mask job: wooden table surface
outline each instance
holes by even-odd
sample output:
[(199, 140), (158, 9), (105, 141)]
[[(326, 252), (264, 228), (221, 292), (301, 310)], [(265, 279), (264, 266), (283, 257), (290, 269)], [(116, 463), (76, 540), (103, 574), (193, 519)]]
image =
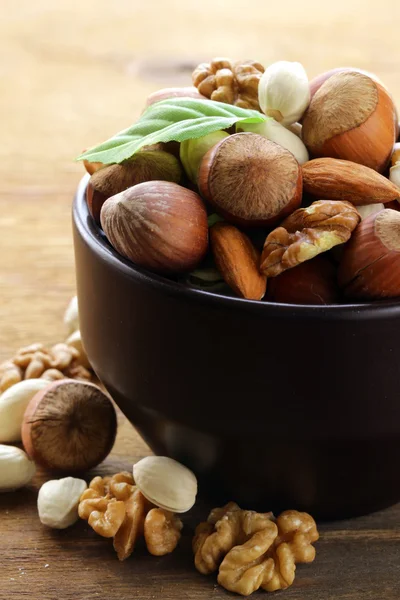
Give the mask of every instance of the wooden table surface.
[[(386, 82), (400, 105), (399, 40), (400, 3), (394, 1), (338, 0), (330, 3), (313, 0), (274, 2), (159, 0), (140, 2), (136, 0), (86, 0), (80, 3), (69, 0), (2, 0), (0, 7), (0, 120), (0, 360), (7, 358), (22, 345), (37, 341), (54, 342), (63, 338), (62, 313), (74, 290), (74, 265), (70, 221), (71, 198), (83, 169), (71, 160), (82, 150), (132, 123), (140, 112), (146, 95), (160, 87), (189, 84), (191, 69), (199, 62), (217, 55), (229, 55), (237, 59), (251, 57), (265, 63), (280, 59), (301, 60), (311, 77), (334, 66), (353, 65), (376, 72)], [(70, 600), (103, 599), (217, 600), (230, 596), (216, 586), (215, 578), (204, 578), (194, 570), (189, 541), (195, 520), (206, 513), (200, 507), (194, 517), (188, 517), (182, 545), (172, 557), (154, 558), (141, 551), (121, 565), (115, 557), (109, 541), (98, 538), (83, 522), (61, 533), (42, 528), (36, 514), (36, 495), (45, 474), (40, 473), (28, 490), (0, 496), (0, 534), (2, 541), (0, 568), (0, 600)], [(321, 525), (322, 538), (317, 545), (317, 560), (313, 565), (299, 568), (295, 585), (281, 596), (297, 600), (398, 600), (400, 596), (400, 505), (381, 513), (341, 523)], [(97, 472), (105, 473), (128, 468), (149, 450), (121, 414), (119, 436), (113, 453)]]

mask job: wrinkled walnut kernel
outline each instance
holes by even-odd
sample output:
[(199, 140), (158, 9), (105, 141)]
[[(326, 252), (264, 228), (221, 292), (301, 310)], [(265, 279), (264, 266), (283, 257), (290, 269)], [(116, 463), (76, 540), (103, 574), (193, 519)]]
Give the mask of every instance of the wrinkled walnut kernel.
[(80, 517), (88, 521), (90, 526), (101, 536), (114, 538), (114, 546), (119, 560), (123, 561), (131, 555), (139, 538), (144, 536), (149, 552), (154, 555), (161, 556), (174, 550), (180, 538), (182, 523), (174, 514), (162, 509), (155, 509), (152, 504), (148, 502), (137, 487), (131, 474), (127, 472), (121, 472), (112, 476), (96, 477), (90, 482), (89, 487), (81, 496), (78, 512)]
[(193, 83), (200, 93), (212, 100), (234, 105), (247, 109), (261, 110), (258, 101), (258, 89), (259, 81), (264, 71), (264, 67), (260, 63), (253, 61), (248, 61), (233, 63), (230, 59), (224, 58), (215, 58), (209, 63), (201, 63), (195, 70), (192, 75)]
[(280, 227), (276, 228), (267, 236), (262, 253), (260, 270), (268, 277), (274, 277), (289, 269), (326, 251), (339, 244), (345, 243), (350, 237), (352, 232), (361, 220), (359, 213), (351, 203), (339, 201), (320, 200), (305, 208), (298, 209), (283, 221)]
[(62, 343), (56, 344), (52, 348), (48, 349), (42, 344), (37, 343), (21, 348), (11, 360), (6, 361), (0, 365), (0, 393), (1, 393), (16, 383), (26, 379), (42, 378), (52, 381), (67, 378), (88, 381), (92, 380), (92, 374), (84, 367), (79, 363), (79, 351), (72, 346)]
[(171, 553), (176, 547), (180, 539), (183, 525), (181, 520), (172, 513), (168, 511), (158, 508), (153, 508), (148, 513), (144, 522), (144, 534), (147, 547), (149, 552), (155, 556), (162, 556)]
[(193, 543), (196, 569), (205, 574), (210, 573), (219, 569), (218, 582), (228, 590), (244, 595), (249, 595), (261, 587), (267, 591), (285, 589), (294, 583), (296, 564), (312, 562), (315, 557), (315, 549), (312, 545), (319, 537), (315, 522), (309, 514), (292, 511), (287, 511), (281, 514), (275, 522), (272, 514), (241, 510), (237, 505), (231, 503), (221, 509), (215, 509), (210, 514), (208, 520), (197, 527)]

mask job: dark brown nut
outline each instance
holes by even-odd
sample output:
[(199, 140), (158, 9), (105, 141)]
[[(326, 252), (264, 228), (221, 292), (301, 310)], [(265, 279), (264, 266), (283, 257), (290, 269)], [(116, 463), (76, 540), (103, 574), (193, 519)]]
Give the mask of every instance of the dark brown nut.
[(107, 166), (95, 172), (90, 179), (86, 191), (86, 195), (89, 211), (97, 224), (100, 224), (100, 214), (102, 206), (107, 199), (135, 185), (143, 182), (155, 180), (170, 181), (177, 183), (181, 180), (182, 174), (182, 169), (178, 159), (167, 151), (158, 151), (139, 152), (130, 159), (122, 164), (116, 164)]
[(299, 304), (315, 304), (317, 305), (332, 304), (338, 301), (339, 297), (339, 289), (337, 281), (337, 269), (333, 263), (323, 255), (319, 255), (311, 260), (306, 261), (291, 269), (288, 269), (278, 276), (270, 278), (268, 282), (268, 287), (267, 300), (280, 303)]
[(400, 297), (400, 212), (389, 209), (384, 209), (379, 212), (370, 216), (359, 224), (350, 240), (344, 249), (338, 272), (339, 285), (347, 296), (356, 299), (375, 299)]

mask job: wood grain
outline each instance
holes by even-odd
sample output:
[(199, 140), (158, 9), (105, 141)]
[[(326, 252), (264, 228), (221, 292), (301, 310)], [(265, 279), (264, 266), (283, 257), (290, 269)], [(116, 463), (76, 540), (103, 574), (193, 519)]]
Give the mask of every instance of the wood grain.
[[(38, 0), (2, 0), (0, 26), (0, 106), (1, 122), (0, 173), (0, 360), (9, 357), (20, 345), (37, 341), (52, 342), (64, 338), (61, 316), (74, 290), (74, 267), (70, 222), (71, 199), (83, 169), (72, 160), (80, 151), (131, 124), (140, 112), (146, 95), (160, 87), (189, 84), (191, 69), (199, 62), (224, 53), (238, 59), (251, 57), (265, 63), (279, 59), (300, 60), (311, 76), (335, 66), (351, 65), (377, 72), (400, 103), (400, 80), (398, 76), (398, 28), (400, 5), (397, 1), (340, 0), (330, 3), (312, 0), (269, 3), (259, 0), (252, 3), (182, 0), (139, 2), (135, 0), (104, 1)], [(36, 493), (46, 475), (40, 472), (28, 490), (0, 496), (0, 533), (3, 539), (0, 572), (0, 599), (69, 600), (106, 599), (217, 600), (231, 596), (218, 587), (214, 577), (206, 578), (195, 572), (189, 545), (195, 521), (205, 516), (207, 507), (200, 505), (193, 516), (188, 516), (182, 545), (172, 557), (153, 558), (139, 548), (134, 557), (121, 565), (116, 559), (110, 542), (97, 537), (83, 522), (62, 533), (43, 529), (36, 515)], [(359, 519), (321, 526), (322, 536), (317, 545), (317, 561), (312, 565), (299, 567), (295, 585), (282, 596), (296, 600), (398, 600), (400, 596), (400, 505), (387, 511)], [(116, 448), (98, 472), (129, 468), (132, 462), (149, 451), (122, 415)]]

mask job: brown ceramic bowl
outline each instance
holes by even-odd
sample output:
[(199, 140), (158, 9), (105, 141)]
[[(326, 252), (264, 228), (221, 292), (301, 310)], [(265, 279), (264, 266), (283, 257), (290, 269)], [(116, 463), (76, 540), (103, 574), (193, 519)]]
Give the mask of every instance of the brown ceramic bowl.
[(199, 477), (202, 491), (213, 503), (234, 500), (248, 508), (265, 510), (291, 508), (304, 509), (321, 518), (335, 518), (362, 514), (386, 507), (400, 500), (400, 302), (327, 306), (297, 306), (244, 300), (192, 289), (139, 268), (117, 255), (89, 215), (85, 200), (86, 177), (79, 186), (73, 211), (77, 280), (82, 337), (91, 362), (103, 384), (155, 453), (174, 457), (191, 467)]

